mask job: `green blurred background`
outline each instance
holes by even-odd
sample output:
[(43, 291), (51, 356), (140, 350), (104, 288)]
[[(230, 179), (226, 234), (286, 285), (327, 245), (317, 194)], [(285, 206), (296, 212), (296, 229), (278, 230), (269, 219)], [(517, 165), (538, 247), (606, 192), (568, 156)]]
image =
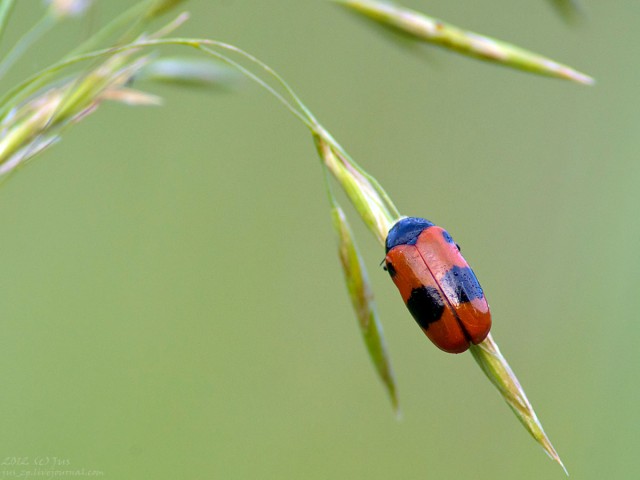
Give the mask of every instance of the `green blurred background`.
[[(457, 356), (440, 353), (417, 328), (379, 264), (384, 252), (353, 215), (353, 225), (369, 268), (398, 381), (404, 419), (397, 421), (367, 357), (342, 279), (319, 162), (306, 129), (265, 92), (247, 82), (230, 94), (152, 86), (167, 101), (163, 108), (130, 108), (110, 104), (68, 132), (64, 140), (6, 183), (0, 191), (0, 301), (1, 305), (0, 374), (2, 380), (0, 457), (58, 458), (116, 479), (281, 479), (285, 478), (520, 479), (563, 478), (563, 471), (544, 456), (467, 353)], [(434, 48), (405, 49), (339, 8), (325, 1), (267, 0), (247, 2), (193, 0), (185, 5), (194, 14), (180, 34), (220, 39), (245, 48), (279, 71), (356, 160), (381, 181), (404, 214), (426, 217), (450, 230), (480, 279), (493, 309), (495, 338), (515, 370), (572, 477), (579, 479), (631, 479), (640, 476), (638, 341), (640, 334), (640, 253), (640, 186), (637, 42), (631, 36), (640, 17), (638, 1), (586, 2), (587, 19), (568, 26), (546, 1), (408, 1), (404, 4), (458, 24), (535, 50), (593, 75), (599, 83), (589, 88), (493, 66)], [(24, 60), (2, 88), (72, 47), (131, 2), (102, 0), (86, 21), (68, 22)], [(36, 19), (41, 5), (34, 0), (18, 4), (6, 41), (12, 40)], [(191, 54), (182, 48), (165, 52)]]

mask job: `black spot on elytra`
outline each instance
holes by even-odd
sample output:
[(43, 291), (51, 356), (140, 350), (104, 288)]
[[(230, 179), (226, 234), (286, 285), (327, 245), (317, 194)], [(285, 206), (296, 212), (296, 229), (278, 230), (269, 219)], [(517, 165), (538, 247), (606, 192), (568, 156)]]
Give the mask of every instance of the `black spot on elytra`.
[(469, 302), (474, 299), (478, 299), (483, 297), (483, 291), (474, 273), (470, 267), (465, 267), (453, 266), (440, 280), (440, 285), (451, 301), (459, 304)]
[(397, 273), (392, 263), (390, 262), (388, 262), (385, 267), (385, 270), (387, 270), (391, 278), (395, 277), (396, 273)]
[(456, 243), (454, 241), (450, 234), (445, 230), (443, 230), (442, 233), (443, 239), (444, 237), (445, 242), (452, 244), (456, 244), (455, 245), (459, 252), (461, 250), (460, 246)]
[(445, 230), (443, 230), (442, 233), (443, 239), (444, 237), (445, 242), (450, 243), (450, 244), (455, 242), (454, 241), (450, 234)]
[(389, 232), (386, 241), (386, 252), (388, 253), (393, 247), (406, 244), (411, 245), (415, 244), (419, 235), (426, 229), (434, 225), (433, 223), (423, 218), (411, 217), (401, 219), (394, 225)]
[(410, 312), (420, 327), (427, 331), (430, 324), (439, 320), (443, 313), (445, 306), (444, 300), (437, 288), (431, 287), (424, 286), (413, 289), (411, 295), (406, 304)]

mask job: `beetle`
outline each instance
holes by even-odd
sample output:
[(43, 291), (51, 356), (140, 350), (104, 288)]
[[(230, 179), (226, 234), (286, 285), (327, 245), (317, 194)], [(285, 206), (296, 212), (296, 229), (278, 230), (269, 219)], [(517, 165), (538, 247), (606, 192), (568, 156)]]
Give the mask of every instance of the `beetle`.
[(433, 343), (443, 351), (451, 353), (461, 353), (467, 350), (471, 343), (478, 344), (486, 338), (491, 327), (491, 316), (489, 306), (477, 278), (460, 252), (460, 248), (446, 230), (423, 218), (405, 217), (394, 224), (388, 233), (385, 244), (386, 249), (385, 268), (398, 289), (408, 309), (422, 330)]

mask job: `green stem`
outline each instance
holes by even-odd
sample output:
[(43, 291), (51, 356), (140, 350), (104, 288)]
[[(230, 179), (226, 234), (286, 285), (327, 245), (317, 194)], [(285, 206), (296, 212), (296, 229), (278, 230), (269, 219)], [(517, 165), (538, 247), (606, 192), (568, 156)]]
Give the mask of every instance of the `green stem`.
[(0, 77), (3, 77), (6, 73), (13, 65), (26, 51), (55, 25), (56, 21), (55, 17), (50, 14), (50, 12), (46, 12), (31, 28), (14, 45), (9, 51), (0, 64)]

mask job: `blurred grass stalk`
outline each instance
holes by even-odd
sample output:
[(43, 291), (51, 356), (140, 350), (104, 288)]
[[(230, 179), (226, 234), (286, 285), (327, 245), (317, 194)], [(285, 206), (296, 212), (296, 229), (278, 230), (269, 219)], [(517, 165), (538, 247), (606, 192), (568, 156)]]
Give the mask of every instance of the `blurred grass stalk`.
[[(96, 110), (103, 101), (109, 100), (135, 106), (160, 104), (161, 100), (156, 96), (129, 88), (134, 79), (142, 79), (200, 86), (223, 85), (239, 78), (229, 74), (230, 69), (213, 62), (175, 58), (169, 60), (153, 58), (139, 54), (143, 48), (151, 46), (184, 22), (187, 17), (183, 14), (153, 34), (143, 34), (142, 29), (158, 16), (180, 4), (184, 0), (146, 0), (133, 6), (59, 61), (35, 74), (5, 92), (0, 100), (0, 175), (2, 179), (59, 139), (62, 131)], [(38, 25), (47, 25), (47, 29), (29, 30), (0, 62), (0, 76), (6, 72), (39, 37), (60, 21), (72, 16), (82, 15), (90, 5), (90, 0), (52, 0)], [(14, 2), (3, 0), (0, 4), (0, 27), (5, 27)], [(87, 53), (86, 49), (97, 45), (117, 33), (121, 34), (104, 49)], [(93, 60), (93, 64), (87, 68), (65, 75), (61, 73), (82, 61), (87, 62)], [(103, 58), (102, 63), (95, 63)]]
[(392, 28), (418, 41), (430, 43), (470, 56), (483, 60), (541, 75), (569, 80), (586, 85), (594, 84), (593, 78), (572, 68), (530, 51), (493, 38), (468, 31), (413, 10), (383, 0), (332, 0), (367, 18)]

